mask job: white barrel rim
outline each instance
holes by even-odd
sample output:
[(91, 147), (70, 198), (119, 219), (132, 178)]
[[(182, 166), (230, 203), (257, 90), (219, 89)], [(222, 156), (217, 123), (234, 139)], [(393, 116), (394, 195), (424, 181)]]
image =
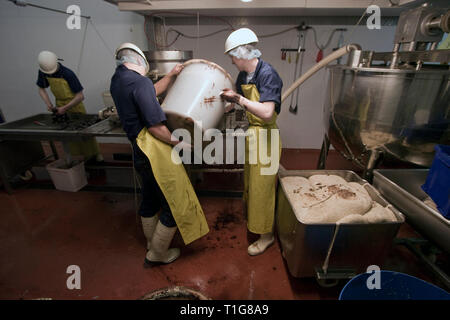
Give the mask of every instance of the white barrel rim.
[(182, 65), (185, 67), (192, 64), (199, 63), (207, 64), (208, 65), (219, 70), (220, 71), (233, 83), (233, 81), (230, 74), (224, 69), (220, 66), (215, 63), (212, 62), (204, 59), (192, 59), (187, 61)]

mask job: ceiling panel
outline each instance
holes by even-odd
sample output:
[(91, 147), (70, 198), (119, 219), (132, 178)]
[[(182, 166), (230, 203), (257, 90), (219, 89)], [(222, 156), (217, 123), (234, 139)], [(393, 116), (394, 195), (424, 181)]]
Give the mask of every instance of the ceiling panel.
[(382, 15), (387, 16), (398, 16), (406, 7), (417, 6), (425, 1), (419, 0), (276, 0), (254, 0), (251, 2), (245, 3), (238, 0), (148, 0), (144, 1), (122, 0), (105, 0), (105, 1), (116, 4), (121, 11), (133, 11), (144, 15), (148, 15), (157, 13), (163, 16), (177, 16), (176, 12), (189, 13), (198, 13), (206, 15), (225, 16), (360, 16), (370, 4), (374, 4), (380, 6)]

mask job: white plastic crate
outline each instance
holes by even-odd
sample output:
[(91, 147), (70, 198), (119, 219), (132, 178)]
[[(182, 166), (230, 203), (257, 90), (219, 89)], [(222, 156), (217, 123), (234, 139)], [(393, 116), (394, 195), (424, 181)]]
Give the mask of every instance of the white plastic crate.
[(65, 165), (65, 161), (62, 159), (57, 160), (47, 165), (46, 167), (56, 189), (63, 191), (67, 191), (74, 192), (78, 191), (86, 185), (87, 185), (87, 180), (84, 166), (84, 162), (80, 159), (74, 158), (76, 164), (70, 168), (64, 169)]

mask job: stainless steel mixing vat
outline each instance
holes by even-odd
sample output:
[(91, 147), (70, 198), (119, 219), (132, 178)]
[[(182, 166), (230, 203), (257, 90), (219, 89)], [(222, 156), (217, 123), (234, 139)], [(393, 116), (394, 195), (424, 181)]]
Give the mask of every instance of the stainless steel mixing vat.
[(450, 90), (449, 74), (450, 50), (439, 45), (444, 33), (450, 32), (450, 10), (437, 3), (425, 3), (420, 6), (402, 11), (398, 22), (392, 52), (363, 51), (355, 49), (351, 51), (346, 65), (329, 66), (329, 82), (324, 107), (324, 116), (326, 131), (319, 161), (318, 168), (324, 168), (326, 157), (330, 143), (343, 155), (365, 169), (364, 176), (367, 180), (372, 181), (372, 172), (384, 156), (423, 166), (430, 166), (434, 156), (434, 144), (450, 144)]
[(375, 167), (375, 163), (380, 153), (419, 165), (430, 166), (434, 155), (434, 144), (450, 144), (450, 71), (448, 66), (434, 66), (417, 70), (409, 68), (393, 69), (386, 67), (353, 67), (342, 65), (329, 66), (329, 81), (324, 108), (324, 118), (326, 130), (326, 137), (340, 153), (363, 167)]

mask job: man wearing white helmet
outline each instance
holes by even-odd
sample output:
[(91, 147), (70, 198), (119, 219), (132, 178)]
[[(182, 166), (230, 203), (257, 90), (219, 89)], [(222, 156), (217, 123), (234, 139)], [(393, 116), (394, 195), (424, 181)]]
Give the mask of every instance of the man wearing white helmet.
[[(233, 63), (240, 71), (236, 83), (236, 92), (229, 88), (224, 88), (222, 96), (224, 100), (238, 104), (245, 108), (247, 117), (250, 125), (248, 133), (253, 133), (258, 151), (261, 145), (266, 145), (266, 150), (271, 150), (271, 133), (275, 130), (279, 131), (276, 122), (277, 116), (280, 112), (281, 100), (282, 81), (275, 69), (268, 63), (260, 59), (261, 53), (255, 46), (258, 41), (256, 34), (248, 28), (241, 28), (231, 33), (225, 42), (225, 53), (231, 57)], [(247, 211), (248, 229), (252, 232), (260, 235), (259, 239), (248, 247), (248, 255), (257, 255), (263, 253), (274, 241), (273, 229), (274, 223), (276, 183), (277, 179), (276, 175), (263, 175), (261, 169), (267, 166), (259, 161), (255, 164), (249, 164), (249, 137), (246, 137), (246, 162), (244, 168), (244, 199)], [(265, 141), (260, 140), (260, 130), (267, 130), (267, 135)], [(273, 146), (281, 152), (281, 141), (277, 140), (278, 146)]]
[[(85, 114), (86, 112), (83, 102), (84, 98), (83, 92), (83, 88), (78, 78), (73, 71), (58, 62), (58, 58), (53, 52), (47, 51), (42, 51), (38, 57), (39, 67), (37, 85), (39, 88), (39, 94), (47, 106), (48, 111), (61, 115), (67, 113), (80, 113)], [(103, 161), (103, 158), (99, 152), (97, 141), (93, 138), (86, 141), (76, 142), (69, 142), (70, 153), (73, 155), (80, 155), (84, 156), (85, 160)], [(46, 90), (49, 87), (55, 97), (55, 107), (49, 97)]]
[(116, 59), (118, 66), (111, 80), (110, 92), (117, 108), (120, 120), (133, 148), (133, 159), (134, 165), (141, 177), (142, 202), (139, 211), (141, 218), (144, 234), (147, 240), (147, 252), (145, 260), (146, 264), (161, 263), (171, 263), (179, 257), (181, 251), (177, 248), (169, 248), (173, 237), (178, 227), (185, 245), (205, 235), (209, 230), (204, 214), (188, 177), (182, 164), (175, 164), (171, 159), (172, 147), (182, 142), (173, 139), (170, 132), (165, 124), (166, 117), (156, 97), (165, 91), (184, 67), (179, 64), (167, 75), (154, 85), (150, 79), (146, 77), (149, 67), (146, 57), (138, 47), (130, 43), (124, 43), (116, 51)]

